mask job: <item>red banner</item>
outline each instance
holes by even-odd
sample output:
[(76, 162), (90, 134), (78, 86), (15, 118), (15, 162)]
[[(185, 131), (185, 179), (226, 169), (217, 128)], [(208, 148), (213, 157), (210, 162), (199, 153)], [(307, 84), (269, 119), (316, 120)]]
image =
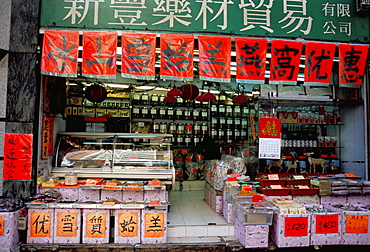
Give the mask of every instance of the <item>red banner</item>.
[(32, 162), (32, 144), (33, 134), (5, 134), (4, 139), (4, 154), (3, 177), (4, 180), (31, 180)]
[(281, 119), (269, 118), (260, 118), (260, 125), (259, 134), (260, 138), (280, 138), (281, 136)]
[(155, 63), (156, 55), (155, 51), (156, 47), (156, 34), (127, 33), (123, 33), (121, 38), (122, 42), (122, 64), (121, 75), (122, 77), (138, 79), (145, 80), (155, 80)]
[(198, 36), (199, 50), (199, 79), (204, 80), (220, 82), (229, 83), (231, 79), (230, 75), (231, 53), (231, 37), (205, 36)]
[(44, 33), (43, 47), (42, 52), (41, 69), (41, 73), (45, 75), (50, 75), (64, 77), (77, 77), (77, 63), (78, 55), (79, 35), (79, 31), (66, 31), (58, 30), (54, 31), (46, 30)]
[(239, 38), (235, 38), (236, 62), (236, 79), (238, 83), (260, 84), (264, 84), (265, 80), (266, 58), (267, 49), (268, 45), (267, 39), (259, 39)]
[(193, 71), (194, 37), (193, 35), (177, 34), (161, 34), (160, 42), (161, 52), (161, 60), (160, 77), (164, 79), (172, 80), (185, 81), (193, 81)]
[(82, 56), (83, 60), (82, 65), (82, 76), (89, 77), (107, 79), (116, 79), (116, 72), (117, 44), (118, 36), (116, 32), (99, 32), (89, 31), (83, 33), (83, 49)]
[(333, 61), (336, 48), (336, 45), (332, 43), (326, 43), (306, 42), (306, 56), (304, 76), (305, 80), (304, 85), (309, 86), (325, 86), (329, 85), (331, 77), (332, 71)]
[(302, 42), (300, 41), (274, 40), (272, 41), (271, 52), (270, 79), (270, 84), (281, 84), (296, 85), (299, 69), (300, 60), (302, 49)]
[(339, 44), (339, 87), (356, 87), (361, 86), (364, 78), (364, 74), (365, 66), (367, 61), (368, 47), (367, 45), (361, 45)]
[(52, 156), (53, 147), (54, 121), (54, 117), (47, 116), (43, 116), (42, 135), (42, 146), (41, 144), (42, 149), (41, 153), (42, 159), (46, 159), (50, 156)]

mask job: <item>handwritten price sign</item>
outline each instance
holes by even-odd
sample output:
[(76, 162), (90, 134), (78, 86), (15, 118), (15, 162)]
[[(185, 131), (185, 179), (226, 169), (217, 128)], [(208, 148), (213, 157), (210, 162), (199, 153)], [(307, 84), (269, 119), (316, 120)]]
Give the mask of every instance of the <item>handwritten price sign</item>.
[(346, 215), (346, 233), (368, 233), (368, 215)]
[(308, 236), (308, 217), (285, 217), (285, 237)]
[(330, 214), (326, 215), (317, 215), (316, 218), (316, 234), (323, 234), (334, 233), (338, 233), (338, 214)]

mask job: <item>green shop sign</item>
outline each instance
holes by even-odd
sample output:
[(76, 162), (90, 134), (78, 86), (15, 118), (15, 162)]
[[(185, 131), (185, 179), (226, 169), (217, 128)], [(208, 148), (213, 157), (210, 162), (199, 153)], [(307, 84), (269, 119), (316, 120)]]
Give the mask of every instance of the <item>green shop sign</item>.
[(330, 41), (347, 41), (364, 43), (369, 41), (369, 17), (367, 13), (357, 13), (356, 0), (43, 0), (41, 14), (41, 28), (61, 29), (134, 31), (183, 33), (233, 35), (280, 38), (295, 38), (300, 37), (307, 39)]

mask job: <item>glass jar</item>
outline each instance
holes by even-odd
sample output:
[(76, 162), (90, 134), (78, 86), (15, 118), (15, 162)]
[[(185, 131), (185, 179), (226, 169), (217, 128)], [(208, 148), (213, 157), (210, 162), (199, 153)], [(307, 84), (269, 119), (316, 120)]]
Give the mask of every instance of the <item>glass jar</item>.
[(153, 133), (160, 133), (160, 126), (158, 122), (154, 122), (153, 125)]
[(184, 137), (182, 135), (178, 135), (176, 139), (176, 141), (179, 146), (184, 145)]
[(225, 116), (226, 114), (226, 109), (225, 105), (219, 105), (218, 111), (218, 115), (221, 117)]
[(160, 107), (159, 110), (158, 118), (163, 119), (167, 118), (166, 117), (166, 108), (164, 107)]
[(147, 93), (143, 93), (141, 96), (141, 104), (144, 105), (149, 105), (149, 94)]
[(226, 118), (224, 117), (220, 117), (219, 120), (219, 127), (222, 128), (226, 128)]
[(217, 117), (212, 117), (211, 122), (211, 127), (213, 128), (217, 128), (218, 126), (218, 122)]
[(181, 120), (185, 118), (184, 117), (183, 109), (178, 108), (176, 109), (175, 110), (175, 117), (177, 120)]
[(135, 105), (139, 105), (141, 102), (141, 95), (138, 93), (134, 93), (133, 95), (132, 104)]
[(199, 119), (204, 120), (208, 120), (208, 111), (206, 110), (202, 110), (200, 114), (201, 118)]
[(161, 122), (160, 127), (160, 133), (164, 134), (167, 133), (167, 123), (165, 122)]
[(169, 125), (169, 133), (172, 134), (176, 134), (176, 124), (173, 122), (172, 121)]
[(201, 134), (201, 125), (199, 123), (195, 123), (194, 126), (194, 134), (198, 135)]
[(164, 100), (166, 96), (167, 95), (163, 94), (159, 96), (159, 105), (166, 105), (166, 102)]
[(167, 108), (166, 118), (169, 119), (174, 119), (174, 109), (172, 108)]
[(133, 118), (139, 118), (141, 117), (140, 108), (141, 107), (135, 106), (134, 106), (132, 110), (132, 114)]
[(212, 105), (211, 108), (211, 116), (218, 116), (218, 112), (217, 105)]
[(151, 107), (149, 111), (150, 115), (150, 116), (152, 119), (156, 119), (157, 117), (157, 108), (153, 107)]
[(231, 105), (227, 105), (226, 108), (226, 116), (228, 117), (232, 117), (233, 115), (233, 107)]
[(188, 109), (184, 109), (183, 114), (184, 112), (184, 119), (186, 120), (190, 120), (191, 118), (191, 110), (187, 108)]
[(151, 104), (152, 106), (156, 106), (159, 105), (159, 98), (158, 94), (152, 94), (150, 98), (151, 100)]
[(148, 107), (142, 107), (141, 112), (142, 117), (145, 118), (149, 118), (149, 111)]
[(234, 106), (234, 111), (233, 116), (236, 117), (240, 117), (241, 115), (241, 110), (240, 106)]
[(185, 128), (183, 123), (179, 123), (177, 126), (177, 134), (184, 134), (185, 132)]
[(192, 119), (195, 120), (199, 120), (200, 118), (200, 113), (199, 109), (194, 109), (192, 112)]
[(208, 124), (207, 123), (203, 123), (201, 126), (201, 134), (203, 135), (207, 135), (208, 133)]
[(185, 126), (185, 134), (190, 135), (194, 134), (193, 133), (193, 125), (191, 123), (187, 123)]

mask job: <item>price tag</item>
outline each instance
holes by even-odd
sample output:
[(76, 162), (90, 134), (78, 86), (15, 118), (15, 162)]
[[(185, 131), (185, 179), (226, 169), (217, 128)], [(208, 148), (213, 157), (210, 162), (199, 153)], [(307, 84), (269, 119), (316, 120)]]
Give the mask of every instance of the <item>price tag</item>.
[(242, 185), (241, 191), (244, 192), (251, 192), (252, 190), (252, 186), (248, 185)]
[(279, 180), (279, 178), (278, 174), (268, 174), (268, 179), (271, 180)]
[(308, 235), (308, 217), (285, 217), (285, 237), (289, 237), (306, 236)]
[(264, 198), (263, 195), (252, 195), (252, 202), (259, 202), (263, 201)]
[(346, 233), (368, 233), (368, 215), (346, 215)]
[(102, 189), (111, 190), (119, 190), (122, 188), (118, 186), (103, 186)]
[(142, 188), (140, 187), (124, 187), (124, 190), (142, 190)]
[(108, 202), (103, 202), (102, 205), (115, 205), (115, 202), (114, 202), (106, 201)]
[(304, 176), (300, 175), (293, 175), (293, 178), (297, 180), (304, 180), (305, 179)]
[(333, 214), (323, 215), (319, 214), (321, 215), (316, 215), (316, 234), (323, 234), (334, 233), (338, 233), (338, 214)]
[(151, 186), (160, 186), (160, 183), (162, 183), (158, 180), (153, 180), (149, 181), (148, 185)]
[(107, 182), (106, 185), (109, 186), (117, 186), (117, 183), (113, 182)]
[(310, 189), (309, 186), (305, 185), (298, 185), (298, 188), (301, 189)]
[(282, 186), (280, 185), (270, 185), (271, 189), (282, 189)]
[(149, 204), (149, 206), (160, 206), (161, 204), (161, 202), (159, 201), (150, 201)]

